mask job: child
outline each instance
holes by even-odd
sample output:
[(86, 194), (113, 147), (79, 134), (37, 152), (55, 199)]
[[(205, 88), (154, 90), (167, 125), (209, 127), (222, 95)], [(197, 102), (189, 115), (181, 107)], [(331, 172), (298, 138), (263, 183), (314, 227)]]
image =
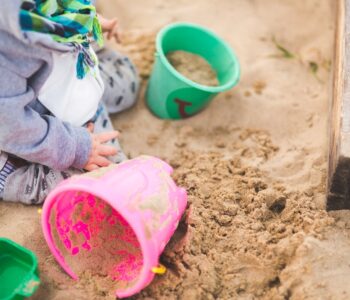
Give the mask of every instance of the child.
[[(47, 195), (60, 181), (73, 175), (107, 166), (111, 163), (118, 163), (126, 159), (117, 141), (118, 133), (114, 130), (108, 114), (122, 111), (133, 105), (136, 100), (139, 84), (135, 68), (127, 57), (107, 49), (98, 50), (97, 57), (92, 47), (92, 42), (97, 42), (101, 47), (103, 38), (99, 21), (94, 7), (88, 0), (2, 0), (0, 13), (0, 199), (7, 201), (18, 201), (28, 204), (42, 203)], [(116, 36), (116, 22), (101, 18), (102, 30), (107, 32), (109, 37)]]

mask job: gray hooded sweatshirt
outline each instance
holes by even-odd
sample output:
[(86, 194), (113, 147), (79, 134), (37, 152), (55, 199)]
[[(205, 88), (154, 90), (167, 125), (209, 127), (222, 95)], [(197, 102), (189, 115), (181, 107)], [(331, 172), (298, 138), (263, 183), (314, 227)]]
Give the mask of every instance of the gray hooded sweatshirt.
[[(76, 127), (53, 116), (40, 104), (37, 98), (40, 89), (50, 74), (52, 67), (52, 51), (56, 51), (60, 46), (55, 44), (51, 49), (49, 41), (45, 41), (45, 35), (35, 35), (35, 38), (29, 38), (29, 35), (21, 31), (19, 20), (19, 12), (22, 0), (1, 0), (0, 7), (0, 130), (0, 150), (14, 155), (28, 161), (38, 163), (59, 170), (64, 170), (70, 167), (81, 168), (86, 164), (91, 150), (91, 140), (89, 132), (84, 127)], [(59, 51), (68, 51), (63, 48)]]

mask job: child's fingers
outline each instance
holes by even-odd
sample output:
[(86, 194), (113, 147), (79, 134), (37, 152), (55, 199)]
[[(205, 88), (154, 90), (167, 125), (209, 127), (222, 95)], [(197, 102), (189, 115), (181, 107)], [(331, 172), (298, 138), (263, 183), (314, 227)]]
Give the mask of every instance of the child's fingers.
[(122, 31), (118, 23), (117, 27), (116, 25), (113, 30), (114, 34), (113, 34), (117, 42), (120, 43), (122, 42)]
[(115, 19), (108, 20), (108, 27), (109, 29), (113, 29), (117, 24), (118, 23), (118, 19), (114, 18)]
[(93, 171), (98, 169), (99, 168), (98, 165), (94, 164), (91, 164), (87, 165), (84, 169), (87, 171)]
[(110, 39), (110, 36), (111, 32), (116, 25), (117, 22), (116, 19), (108, 20), (106, 19), (102, 24), (100, 21), (102, 29), (104, 33), (107, 33), (107, 38)]
[(99, 155), (106, 156), (112, 156), (117, 154), (117, 149), (115, 147), (107, 145), (100, 145), (98, 150), (99, 154)]
[(115, 20), (111, 25), (107, 31), (106, 29), (107, 35), (107, 39), (109, 40), (113, 38), (119, 43), (120, 43), (120, 36), (119, 32), (120, 32), (119, 24), (118, 20)]
[(115, 32), (113, 28), (112, 28), (108, 31), (107, 35), (107, 39), (109, 40), (115, 36)]
[(117, 43), (121, 43), (121, 39), (120, 37), (119, 30), (117, 29), (113, 31), (112, 35), (115, 39)]
[(115, 38), (117, 43), (120, 44), (122, 43), (122, 41), (119, 36), (120, 35), (116, 35)]
[(119, 136), (119, 132), (117, 131), (109, 131), (111, 132), (107, 132), (101, 133), (96, 135), (98, 139), (99, 142), (104, 143), (116, 138)]
[(107, 34), (107, 39), (110, 40), (112, 35), (112, 31), (110, 29)]
[(92, 133), (93, 133), (94, 129), (94, 123), (90, 122), (86, 125), (88, 126), (86, 127), (89, 132)]
[(98, 158), (97, 156), (95, 160), (94, 158), (94, 163), (101, 167), (105, 167), (109, 166), (112, 162), (110, 161), (106, 158), (102, 156), (98, 156)]

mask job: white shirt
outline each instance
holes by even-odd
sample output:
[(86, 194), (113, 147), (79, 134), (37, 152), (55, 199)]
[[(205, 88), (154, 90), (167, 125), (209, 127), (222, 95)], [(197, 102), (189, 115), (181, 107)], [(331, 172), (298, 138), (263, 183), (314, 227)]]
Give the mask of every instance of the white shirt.
[(51, 73), (39, 92), (38, 99), (52, 114), (63, 121), (68, 122), (76, 126), (81, 126), (91, 119), (95, 114), (104, 91), (104, 85), (97, 66), (95, 69), (95, 76), (89, 71), (83, 79), (78, 79), (76, 75), (77, 53), (63, 53), (53, 52), (53, 68)]

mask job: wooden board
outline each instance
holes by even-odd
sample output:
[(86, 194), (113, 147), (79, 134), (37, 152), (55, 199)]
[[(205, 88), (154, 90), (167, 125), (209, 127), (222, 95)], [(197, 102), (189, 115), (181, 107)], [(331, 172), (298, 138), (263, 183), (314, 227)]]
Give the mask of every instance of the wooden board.
[(333, 84), (330, 123), (330, 143), (329, 156), (328, 187), (327, 210), (350, 209), (350, 0), (337, 0), (337, 24), (335, 42), (335, 54), (333, 68)]

